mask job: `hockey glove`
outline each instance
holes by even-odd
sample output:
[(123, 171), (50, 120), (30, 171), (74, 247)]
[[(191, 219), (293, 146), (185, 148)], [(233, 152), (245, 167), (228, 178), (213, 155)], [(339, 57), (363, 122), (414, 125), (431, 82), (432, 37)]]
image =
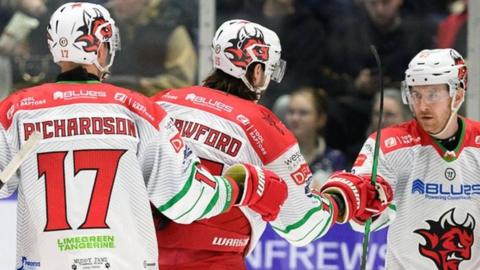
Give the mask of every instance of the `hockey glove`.
[(371, 175), (357, 175), (345, 172), (336, 172), (329, 177), (325, 184), (321, 188), (319, 192), (337, 196), (341, 198), (340, 203), (343, 203), (343, 209), (337, 217), (337, 223), (345, 223), (352, 219), (359, 224), (364, 224), (369, 217), (374, 218), (381, 214), (393, 199), (393, 192), (390, 185), (381, 176), (377, 175), (375, 186), (371, 185), (370, 180)]
[(248, 164), (237, 164), (232, 166), (225, 172), (224, 176), (232, 179), (236, 181), (240, 188), (240, 193), (236, 206), (249, 206), (249, 208), (261, 215), (263, 220), (268, 221), (275, 220), (279, 212), (281, 207), (287, 198), (288, 194), (288, 188), (285, 182), (281, 178), (271, 171)]

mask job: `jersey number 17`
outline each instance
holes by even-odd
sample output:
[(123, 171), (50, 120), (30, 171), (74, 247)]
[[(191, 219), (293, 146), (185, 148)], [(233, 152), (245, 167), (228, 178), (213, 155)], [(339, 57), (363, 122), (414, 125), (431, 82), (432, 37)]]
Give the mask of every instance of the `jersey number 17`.
[[(111, 195), (120, 158), (127, 150), (108, 150), (97, 149), (93, 150), (73, 150), (74, 176), (83, 170), (95, 170), (97, 171), (89, 203), (88, 211), (85, 219), (78, 229), (96, 229), (109, 228), (106, 219)], [(69, 151), (60, 151), (58, 152), (37, 153), (38, 169), (38, 177), (45, 177), (45, 187), (47, 220), (44, 231), (49, 231), (68, 230), (72, 229), (68, 221), (67, 216), (66, 191), (65, 186), (65, 159)]]

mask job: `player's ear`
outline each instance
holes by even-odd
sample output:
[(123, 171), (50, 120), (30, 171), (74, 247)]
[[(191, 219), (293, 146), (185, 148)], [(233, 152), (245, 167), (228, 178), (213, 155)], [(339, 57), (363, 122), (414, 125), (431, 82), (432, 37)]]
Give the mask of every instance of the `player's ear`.
[(253, 65), (252, 84), (254, 86), (262, 85), (264, 80), (264, 69), (262, 64), (260, 63), (253, 63)]
[(108, 45), (105, 43), (101, 43), (99, 48), (97, 52), (98, 55), (97, 56), (99, 60), (100, 63), (100, 60), (105, 58), (105, 60), (108, 55)]
[(455, 94), (455, 107), (459, 106), (464, 99), (465, 94), (465, 90), (462, 88), (458, 88)]

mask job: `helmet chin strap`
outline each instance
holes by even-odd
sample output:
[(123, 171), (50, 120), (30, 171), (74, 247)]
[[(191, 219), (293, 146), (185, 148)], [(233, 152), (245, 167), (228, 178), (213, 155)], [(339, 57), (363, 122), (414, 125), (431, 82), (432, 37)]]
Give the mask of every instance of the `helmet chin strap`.
[(108, 77), (111, 73), (108, 66), (107, 67), (103, 67), (99, 64), (97, 60), (93, 62), (97, 68), (100, 72), (100, 81), (102, 81)]
[[(93, 64), (95, 65), (100, 72), (100, 81), (102, 81), (106, 79), (111, 73), (109, 69), (112, 66), (115, 55), (115, 50), (111, 49), (110, 49), (109, 54), (110, 52), (110, 58), (109, 62), (105, 67), (101, 66), (99, 62), (98, 63), (98, 58), (94, 60)], [(98, 54), (98, 49), (97, 51), (97, 56)], [(111, 46), (113, 45), (109, 45)], [(109, 47), (111, 48), (113, 47)]]
[(256, 94), (256, 98), (255, 102), (256, 102), (260, 99), (262, 95), (265, 91), (268, 86), (270, 82), (270, 76), (267, 76), (265, 80), (265, 83), (260, 87), (255, 87), (250, 83), (246, 77), (247, 76), (242, 76), (241, 78), (244, 83), (250, 90)]
[(457, 120), (456, 119), (457, 112), (461, 106), (464, 100), (463, 98), (457, 107), (454, 106), (455, 100), (455, 98), (452, 98), (451, 106), (451, 110), (450, 115), (446, 123), (442, 129), (438, 132), (436, 133), (432, 133), (428, 132), (431, 136), (437, 139), (446, 139), (447, 137), (446, 133), (451, 124), (453, 119)]

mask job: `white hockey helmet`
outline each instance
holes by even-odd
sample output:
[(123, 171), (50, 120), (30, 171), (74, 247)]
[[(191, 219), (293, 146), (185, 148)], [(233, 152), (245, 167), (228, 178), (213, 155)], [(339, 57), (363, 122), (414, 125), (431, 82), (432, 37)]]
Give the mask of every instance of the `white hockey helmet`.
[[(218, 29), (215, 34), (212, 43), (212, 52), (214, 68), (219, 69), (232, 76), (241, 79), (249, 89), (259, 95), (268, 87), (270, 79), (279, 82), (282, 80), (286, 66), (286, 61), (281, 59), (281, 48), (280, 41), (275, 32), (258, 24), (249, 21), (236, 19), (224, 22)], [(266, 80), (264, 85), (257, 88), (253, 87), (246, 77), (248, 66), (253, 63), (264, 63)]]
[[(62, 61), (72, 62), (80, 64), (94, 64), (103, 74), (107, 74), (110, 67), (113, 63), (115, 55), (115, 51), (120, 49), (120, 39), (118, 30), (115, 25), (115, 21), (111, 17), (108, 11), (102, 6), (96, 4), (81, 2), (76, 3), (67, 3), (58, 8), (52, 15), (47, 30), (48, 45), (53, 57), (55, 63)], [(109, 47), (110, 58), (107, 65), (103, 68), (98, 62), (98, 51), (102, 43), (108, 43)]]
[(467, 84), (467, 68), (463, 58), (455, 49), (435, 49), (431, 50), (423, 50), (414, 57), (410, 62), (408, 68), (405, 73), (405, 80), (402, 85), (402, 96), (404, 104), (410, 104), (410, 90), (412, 86), (424, 85), (447, 84), (449, 89), (449, 93), (450, 97), (453, 97), (459, 87), (466, 90)]
[(409, 105), (411, 111), (415, 114), (411, 100), (412, 100), (410, 91), (412, 86), (443, 84), (448, 85), (449, 92), (449, 96), (452, 97), (450, 105), (450, 115), (443, 127), (439, 132), (429, 134), (435, 138), (444, 139), (448, 136), (447, 131), (454, 121), (457, 112), (463, 103), (463, 97), (456, 107), (454, 97), (460, 87), (466, 90), (468, 73), (463, 57), (458, 52), (453, 49), (435, 49), (433, 50), (424, 50), (419, 53), (412, 59), (406, 72), (405, 80), (402, 85), (402, 94), (403, 102)]

